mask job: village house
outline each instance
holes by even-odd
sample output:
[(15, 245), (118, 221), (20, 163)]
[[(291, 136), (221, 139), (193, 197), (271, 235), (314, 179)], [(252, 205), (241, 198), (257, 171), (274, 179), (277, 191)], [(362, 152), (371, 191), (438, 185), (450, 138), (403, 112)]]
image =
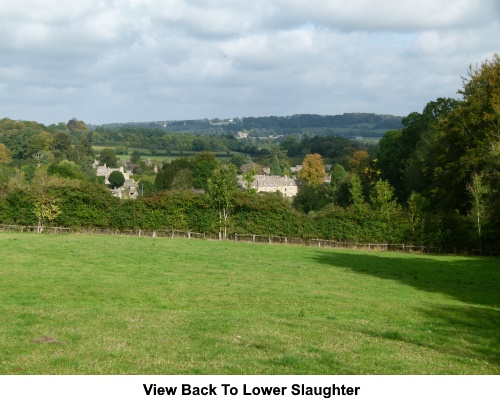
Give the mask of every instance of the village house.
[[(295, 178), (291, 178), (287, 176), (283, 177), (278, 176), (260, 175), (256, 175), (250, 187), (258, 192), (275, 192), (279, 191), (286, 197), (293, 197), (297, 195), (298, 189), (297, 181)], [(242, 176), (238, 176), (238, 182), (239, 186), (246, 189), (247, 186)]]
[(110, 168), (105, 164), (100, 166), (98, 160), (95, 160), (93, 164), (94, 170), (96, 168), (97, 176), (104, 177), (104, 183), (109, 186), (109, 176), (112, 172), (117, 171), (121, 172), (123, 174), (125, 181), (124, 185), (118, 189), (112, 191), (112, 195), (119, 198), (123, 198), (124, 194), (128, 196), (128, 198), (134, 199), (138, 197), (138, 183), (129, 177), (133, 172), (124, 170), (123, 166), (116, 168)]

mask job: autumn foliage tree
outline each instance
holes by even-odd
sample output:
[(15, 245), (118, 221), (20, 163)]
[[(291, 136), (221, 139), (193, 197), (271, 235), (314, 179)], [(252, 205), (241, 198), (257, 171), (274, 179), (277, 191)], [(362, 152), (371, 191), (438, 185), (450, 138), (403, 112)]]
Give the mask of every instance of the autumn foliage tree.
[(47, 221), (52, 221), (60, 215), (61, 211), (59, 207), (57, 199), (51, 197), (43, 194), (39, 194), (35, 199), (33, 203), (34, 206), (33, 211), (36, 216), (38, 221), (37, 230), (38, 233), (43, 233), (44, 226)]
[(11, 162), (12, 159), (11, 154), (8, 148), (2, 143), (0, 143), (0, 163), (7, 163)]
[(297, 176), (300, 181), (308, 186), (318, 186), (325, 182), (326, 174), (326, 169), (323, 160), (322, 156), (318, 154), (307, 154), (302, 164), (302, 167)]

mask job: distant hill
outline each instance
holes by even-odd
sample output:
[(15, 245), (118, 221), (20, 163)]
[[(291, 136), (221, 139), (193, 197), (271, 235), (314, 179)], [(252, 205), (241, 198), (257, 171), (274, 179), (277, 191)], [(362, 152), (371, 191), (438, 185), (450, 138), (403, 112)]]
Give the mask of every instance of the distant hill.
[(252, 136), (291, 135), (306, 133), (310, 135), (333, 135), (349, 137), (382, 137), (387, 130), (403, 128), (401, 122), (403, 117), (370, 113), (345, 113), (341, 115), (300, 114), (289, 116), (249, 117), (229, 119), (214, 119), (180, 120), (164, 121), (117, 123), (106, 124), (99, 126), (105, 128), (138, 127), (157, 128), (170, 132), (179, 132), (205, 135), (216, 134), (235, 134), (239, 132), (247, 132)]

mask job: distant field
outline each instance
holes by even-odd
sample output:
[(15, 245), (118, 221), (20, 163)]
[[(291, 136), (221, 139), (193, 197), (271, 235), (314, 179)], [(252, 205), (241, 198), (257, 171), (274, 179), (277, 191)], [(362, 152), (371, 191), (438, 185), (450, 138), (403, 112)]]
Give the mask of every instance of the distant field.
[[(194, 151), (186, 151), (182, 152), (178, 151), (171, 151), (168, 155), (165, 150), (161, 150), (157, 151), (157, 153), (153, 155), (150, 150), (146, 149), (138, 148), (129, 148), (129, 153), (124, 155), (120, 154), (116, 155), (118, 159), (125, 162), (130, 160), (130, 156), (135, 149), (140, 153), (142, 158), (145, 159), (157, 160), (161, 162), (169, 162), (172, 160), (177, 159), (181, 157), (189, 157), (194, 155), (200, 152)], [(229, 161), (232, 155), (232, 153), (228, 156), (226, 152), (214, 152), (216, 157), (220, 161)], [(106, 146), (94, 146), (93, 148), (96, 154), (99, 154), (101, 149), (108, 147)]]
[(500, 259), (361, 252), (313, 248), (180, 239), (161, 239), (113, 236), (0, 233), (1, 262), (0, 267), (0, 374), (314, 374), (500, 374)]

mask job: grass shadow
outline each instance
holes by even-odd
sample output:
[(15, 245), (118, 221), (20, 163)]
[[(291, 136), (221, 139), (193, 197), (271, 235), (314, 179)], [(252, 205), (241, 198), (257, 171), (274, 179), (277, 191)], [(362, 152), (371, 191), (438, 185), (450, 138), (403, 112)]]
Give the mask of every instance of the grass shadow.
[[(372, 337), (413, 345), (437, 352), (441, 354), (457, 358), (464, 362), (485, 363), (496, 367), (500, 373), (500, 311), (495, 309), (466, 306), (433, 305), (418, 309), (428, 321), (421, 324), (420, 330), (409, 333), (401, 330), (386, 329), (377, 332), (371, 331), (363, 332)], [(487, 374), (491, 373), (491, 367), (483, 372)], [(443, 373), (457, 373), (451, 369)]]
[[(412, 329), (405, 329), (396, 325), (377, 330), (367, 329), (362, 332), (372, 337), (422, 347), (439, 353), (457, 358), (459, 362), (480, 362), (494, 366), (500, 371), (500, 260), (489, 258), (464, 258), (437, 256), (424, 256), (380, 254), (352, 254), (334, 251), (335, 252), (322, 252), (314, 258), (320, 263), (332, 265), (360, 274), (397, 282), (427, 292), (444, 294), (461, 303), (442, 304), (431, 302), (412, 303), (415, 309), (421, 316)], [(441, 369), (440, 373), (456, 373), (452, 370)], [(491, 368), (485, 369), (484, 374), (491, 373)]]
[(314, 259), (321, 263), (347, 269), (356, 273), (395, 281), (428, 292), (446, 294), (464, 303), (500, 308), (500, 260), (489, 258), (462, 258), (438, 256), (424, 256), (420, 257), (411, 255), (406, 256), (387, 254), (383, 255), (369, 254), (353, 254), (336, 251), (319, 253)]

